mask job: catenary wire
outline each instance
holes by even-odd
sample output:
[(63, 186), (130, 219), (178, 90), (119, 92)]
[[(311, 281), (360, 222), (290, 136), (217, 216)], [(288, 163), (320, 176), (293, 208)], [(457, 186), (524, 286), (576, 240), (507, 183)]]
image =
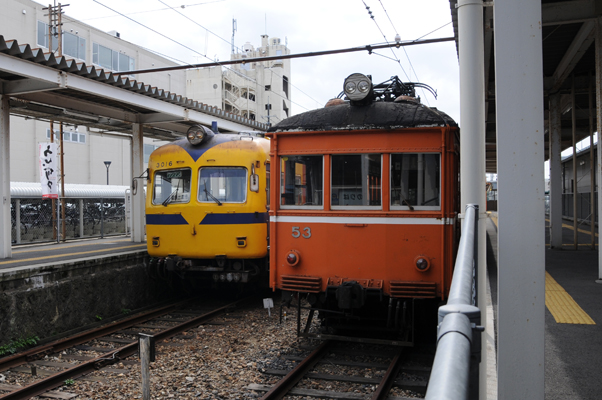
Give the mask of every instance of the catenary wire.
[[(147, 29), (195, 53), (210, 60), (210, 58), (203, 54), (189, 47), (184, 44), (161, 33), (145, 25), (110, 7), (104, 4), (97, 0), (93, 0), (93, 1), (106, 8), (124, 17), (137, 24), (142, 26)], [(252, 82), (256, 85), (255, 89), (259, 90), (257, 81), (226, 66), (222, 65), (218, 62), (214, 60), (211, 60), (218, 64), (222, 67), (243, 78)], [(291, 103), (296, 105), (306, 110), (307, 108), (291, 100)], [(284, 99), (284, 97), (274, 92), (274, 95), (278, 96)]]

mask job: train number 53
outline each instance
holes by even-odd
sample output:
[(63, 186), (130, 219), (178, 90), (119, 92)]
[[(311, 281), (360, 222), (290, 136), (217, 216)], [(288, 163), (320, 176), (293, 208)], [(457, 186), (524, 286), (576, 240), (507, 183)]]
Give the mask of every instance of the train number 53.
[(292, 235), (295, 239), (296, 238), (302, 237), (307, 239), (311, 237), (311, 231), (310, 227), (307, 227), (301, 228), (297, 226), (293, 226), (292, 229)]

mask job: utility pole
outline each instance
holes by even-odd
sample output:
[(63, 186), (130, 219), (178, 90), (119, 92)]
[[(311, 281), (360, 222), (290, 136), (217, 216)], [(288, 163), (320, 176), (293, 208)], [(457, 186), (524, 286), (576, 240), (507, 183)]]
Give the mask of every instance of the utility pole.
[(232, 21), (232, 34), (231, 49), (231, 53), (234, 54), (235, 52), (235, 48), (234, 41), (235, 33), (237, 30), (237, 21), (238, 20), (234, 19)]
[[(48, 47), (51, 53), (53, 52), (53, 38), (56, 37), (58, 41), (57, 48), (57, 56), (62, 58), (62, 15), (63, 13), (62, 8), (63, 6), (60, 2), (57, 6), (55, 0), (55, 5), (50, 5), (42, 10), (48, 10), (49, 14), (45, 14), (49, 17), (48, 30)], [(62, 225), (61, 229), (62, 235), (62, 240), (66, 239), (65, 235), (66, 231), (65, 216), (64, 181), (64, 161), (63, 138), (63, 122), (60, 123), (59, 138), (60, 170), (61, 190), (59, 195), (62, 212)], [(59, 227), (57, 221), (58, 213), (54, 198), (52, 201), (52, 209), (53, 231), (57, 236), (52, 238), (59, 240)], [(54, 135), (53, 120), (50, 120), (50, 133), (51, 143), (54, 142)], [(56, 225), (56, 231), (54, 228)]]

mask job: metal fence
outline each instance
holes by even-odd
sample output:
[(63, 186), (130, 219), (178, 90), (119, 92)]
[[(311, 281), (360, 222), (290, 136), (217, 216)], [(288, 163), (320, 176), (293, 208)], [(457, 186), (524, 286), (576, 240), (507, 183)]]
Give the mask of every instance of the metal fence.
[[(591, 199), (589, 191), (582, 193), (577, 193), (577, 218), (580, 220), (589, 220), (592, 210)], [(573, 218), (573, 210), (574, 198), (573, 193), (562, 193), (562, 216)], [(593, 209), (597, 209), (597, 191), (594, 194), (594, 200)], [(598, 220), (597, 215), (596, 217), (596, 223)]]
[(469, 204), (466, 208), (451, 287), (447, 304), (439, 308), (438, 342), (432, 370), (425, 398), (429, 400), (455, 400), (478, 399), (479, 393), (479, 370), (481, 342), (480, 311), (476, 306), (477, 302), (477, 271), (476, 266), (478, 243), (478, 215), (479, 209), (477, 205)]
[(20, 198), (11, 200), (11, 232), (13, 244), (20, 244), (46, 242), (93, 237), (102, 237), (110, 235), (121, 235), (129, 233), (125, 197), (123, 198), (100, 199), (88, 198), (70, 198), (64, 199), (64, 219), (63, 216), (62, 201), (58, 200), (35, 198)]

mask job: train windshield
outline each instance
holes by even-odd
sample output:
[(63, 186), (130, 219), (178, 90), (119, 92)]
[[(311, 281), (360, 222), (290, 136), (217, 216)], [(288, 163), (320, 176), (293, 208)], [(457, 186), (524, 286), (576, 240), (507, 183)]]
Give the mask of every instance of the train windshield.
[(322, 207), (323, 203), (323, 156), (281, 156), (281, 205), (284, 206)]
[(209, 167), (205, 167), (200, 169), (199, 180), (198, 200), (202, 202), (222, 204), (222, 202), (229, 203), (242, 203), (246, 201), (247, 187), (247, 170), (243, 168)]
[(351, 155), (332, 155), (331, 194), (331, 202), (332, 206), (361, 207), (368, 206), (381, 206), (381, 172), (382, 158), (381, 154), (355, 154)]
[(155, 206), (161, 204), (165, 206), (171, 203), (188, 203), (190, 199), (191, 175), (191, 169), (180, 169), (178, 170), (166, 170), (156, 171), (155, 174), (153, 190), (153, 200), (152, 202)]
[(440, 154), (403, 153), (403, 154), (391, 154), (391, 207), (401, 209), (440, 209)]

